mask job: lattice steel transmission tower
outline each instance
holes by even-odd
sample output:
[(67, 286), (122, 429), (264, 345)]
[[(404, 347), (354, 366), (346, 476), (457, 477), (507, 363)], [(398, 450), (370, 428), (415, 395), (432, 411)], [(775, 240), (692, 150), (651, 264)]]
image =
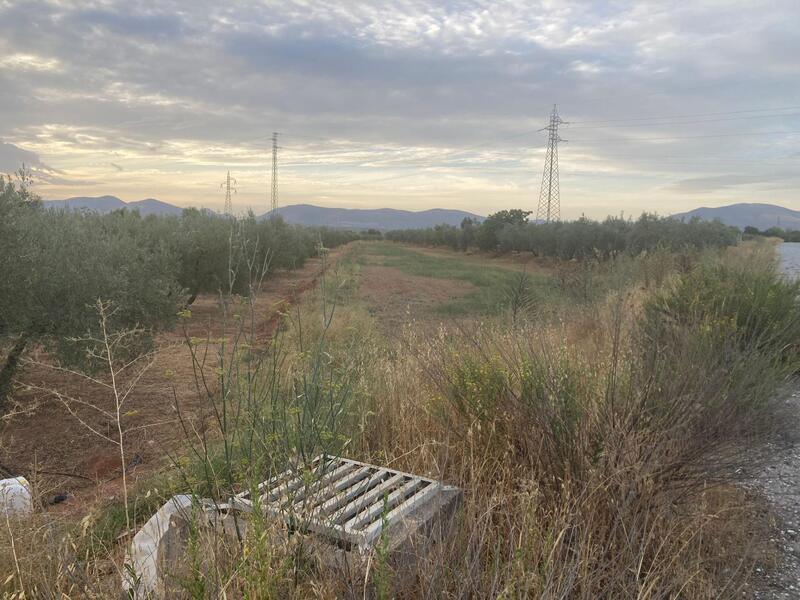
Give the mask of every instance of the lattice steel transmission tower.
[(278, 203), (278, 147), (277, 143), (279, 132), (273, 132), (272, 137), (272, 165), (271, 188), (271, 207), (270, 214), (271, 218), (277, 215), (276, 214)]
[(540, 193), (536, 217), (536, 222), (548, 222), (560, 220), (560, 198), (558, 164), (558, 143), (563, 141), (558, 134), (558, 126), (565, 123), (558, 114), (555, 104), (550, 117), (549, 125), (538, 131), (548, 131), (549, 135)]
[(236, 180), (231, 178), (230, 171), (228, 171), (227, 174), (226, 181), (219, 186), (225, 190), (226, 194), (225, 197), (224, 214), (228, 216), (233, 216), (232, 195), (236, 193)]

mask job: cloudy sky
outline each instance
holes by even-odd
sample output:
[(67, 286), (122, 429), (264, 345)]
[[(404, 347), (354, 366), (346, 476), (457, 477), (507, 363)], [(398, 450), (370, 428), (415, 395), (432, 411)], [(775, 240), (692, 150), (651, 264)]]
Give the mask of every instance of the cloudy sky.
[(574, 2), (517, 0), (483, 2), (479, 0), (361, 2), (317, 0), (243, 1), (131, 1), (0, 0), (0, 172), (12, 171), (23, 161), (35, 171), (38, 192), (45, 198), (113, 194), (130, 201), (152, 196), (175, 204), (221, 208), (224, 199), (219, 187), (229, 169), (237, 183), (236, 207), (266, 210), (272, 131), (280, 131), (280, 202), (350, 207), (459, 208), (483, 214), (510, 207), (537, 208), (546, 139), (541, 129), (555, 102), (564, 121), (560, 151), (562, 216), (570, 218), (654, 210), (665, 215), (694, 207), (744, 201), (773, 202), (800, 210), (800, 3), (793, 1)]

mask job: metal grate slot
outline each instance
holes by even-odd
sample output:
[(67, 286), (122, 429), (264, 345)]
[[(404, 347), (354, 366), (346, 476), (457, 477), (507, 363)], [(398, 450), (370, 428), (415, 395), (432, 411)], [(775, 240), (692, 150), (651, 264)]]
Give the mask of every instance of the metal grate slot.
[(386, 516), (377, 521), (369, 523), (360, 523), (358, 526), (363, 528), (363, 532), (365, 543), (370, 544), (380, 535), (384, 522), (389, 523), (403, 519), (406, 515), (420, 505), (432, 498), (439, 490), (440, 485), (435, 483), (425, 486), (419, 491), (408, 497), (400, 504), (388, 512)]
[(379, 498), (370, 505), (366, 506), (364, 510), (353, 516), (342, 524), (346, 530), (352, 531), (358, 529), (365, 524), (380, 518), (385, 509), (390, 510), (393, 508), (422, 485), (422, 481), (410, 479), (403, 482), (402, 485), (384, 497)]
[[(384, 528), (407, 518), (410, 514), (435, 498), (442, 488), (441, 484), (435, 481), (390, 469), (341, 458), (325, 460), (317, 456), (311, 473), (288, 470), (260, 485), (257, 503), (266, 513), (289, 518), (293, 526), (322, 535), (332, 541), (347, 548), (355, 546), (364, 551), (370, 549)], [(253, 504), (247, 491), (233, 498), (232, 503), (251, 508)]]
[[(271, 490), (281, 489), (298, 479), (297, 473), (296, 469), (290, 468), (264, 482), (259, 483), (255, 491), (260, 492), (266, 489)], [(234, 496), (232, 500), (234, 504), (246, 507), (252, 507), (252, 503), (251, 496), (252, 490), (248, 489)], [(312, 460), (309, 466), (313, 469), (318, 467), (322, 457), (318, 456)], [(303, 482), (301, 476), (299, 481)], [(259, 498), (264, 498), (264, 495)]]
[(303, 485), (293, 494), (288, 498), (288, 502), (293, 505), (301, 504), (305, 500), (324, 487), (328, 487), (330, 484), (334, 483), (340, 478), (357, 469), (357, 465), (347, 464), (338, 466), (329, 472), (323, 474), (309, 484)]
[(340, 465), (331, 461), (319, 466), (312, 467), (310, 473), (304, 470), (291, 479), (273, 489), (269, 490), (260, 497), (259, 501), (261, 505), (265, 507), (268, 505), (271, 510), (291, 503), (291, 500), (299, 494), (303, 493), (301, 488), (307, 487), (306, 482), (310, 478), (313, 486), (317, 480), (322, 481), (327, 481), (332, 477), (338, 476), (349, 469), (350, 465)]
[[(376, 477), (371, 474), (375, 471), (370, 467), (361, 467), (361, 468), (336, 482), (336, 485), (329, 489), (319, 498), (319, 502), (313, 507), (315, 511), (325, 514), (332, 508), (338, 508), (343, 500), (348, 502), (354, 493), (354, 491), (365, 485), (371, 488), (371, 481)], [(364, 479), (368, 480), (364, 483)]]
[(390, 478), (371, 493), (363, 494), (357, 497), (339, 512), (333, 516), (333, 521), (336, 525), (343, 526), (349, 521), (357, 517), (375, 503), (377, 498), (382, 498), (387, 495), (391, 495), (398, 487), (404, 485), (406, 481), (406, 477), (402, 475), (395, 475)]

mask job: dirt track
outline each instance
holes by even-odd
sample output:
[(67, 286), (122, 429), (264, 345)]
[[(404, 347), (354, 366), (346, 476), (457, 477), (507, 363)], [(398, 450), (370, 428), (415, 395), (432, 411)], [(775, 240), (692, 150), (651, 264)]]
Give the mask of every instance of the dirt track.
[[(120, 462), (117, 447), (91, 431), (54, 396), (38, 389), (18, 391), (14, 399), (24, 411), (9, 418), (0, 431), (0, 463), (29, 478), (35, 485), (37, 494), (45, 503), (55, 495), (65, 494), (68, 498), (58, 509), (81, 511), (89, 501), (115, 495), (120, 489)], [(219, 347), (214, 343), (231, 337), (223, 331), (223, 317), (218, 298), (212, 295), (202, 295), (191, 305), (191, 319), (158, 336), (156, 359), (140, 380), (126, 403), (126, 460), (132, 468), (131, 473), (134, 480), (162, 465), (166, 455), (180, 448), (185, 440), (175, 407), (177, 399), (182, 412), (201, 420), (207, 407), (197, 393), (189, 350), (184, 341), (184, 325), (188, 336), (213, 340), (208, 349), (211, 354)], [(293, 302), (314, 285), (321, 270), (321, 260), (311, 258), (301, 269), (276, 274), (267, 281), (255, 307), (255, 319), (258, 342), (267, 343), (277, 325), (280, 309)], [(18, 384), (54, 390), (108, 410), (113, 406), (109, 390), (101, 385), (85, 381), (78, 377), (33, 364), (26, 367), (18, 377)], [(115, 437), (114, 423), (99, 411), (71, 403), (72, 410), (99, 433)], [(340, 247), (329, 254), (329, 265), (336, 261), (346, 249)], [(34, 353), (32, 358), (47, 362), (47, 357)]]

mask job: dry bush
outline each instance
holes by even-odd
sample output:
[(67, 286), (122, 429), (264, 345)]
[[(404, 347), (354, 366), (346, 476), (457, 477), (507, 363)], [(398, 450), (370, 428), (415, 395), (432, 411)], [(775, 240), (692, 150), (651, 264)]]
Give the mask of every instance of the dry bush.
[[(386, 374), (382, 401), (371, 406), (376, 413), (363, 440), (365, 454), (407, 470), (440, 477), (465, 488), (466, 501), (457, 530), (450, 541), (424, 560), (414, 581), (395, 581), (395, 591), (405, 597), (568, 597), (572, 598), (669, 597), (711, 598), (739, 593), (755, 563), (766, 559), (766, 523), (756, 517), (751, 501), (733, 482), (731, 466), (741, 459), (742, 437), (755, 438), (773, 428), (769, 400), (795, 363), (782, 344), (767, 344), (751, 331), (754, 323), (773, 323), (774, 315), (758, 320), (774, 306), (774, 298), (750, 305), (740, 327), (698, 327), (698, 323), (722, 319), (731, 303), (707, 300), (699, 321), (681, 322), (674, 313), (657, 340), (646, 336), (649, 320), (665, 316), (607, 309), (607, 320), (585, 344), (565, 345), (562, 326), (483, 330), (457, 333), (444, 329), (435, 337), (412, 329), (406, 342), (409, 353), (397, 359)], [(780, 293), (796, 303), (796, 288), (776, 284)], [(723, 274), (723, 278), (742, 277), (746, 271)], [(696, 286), (699, 280), (690, 278), (685, 285)]]

